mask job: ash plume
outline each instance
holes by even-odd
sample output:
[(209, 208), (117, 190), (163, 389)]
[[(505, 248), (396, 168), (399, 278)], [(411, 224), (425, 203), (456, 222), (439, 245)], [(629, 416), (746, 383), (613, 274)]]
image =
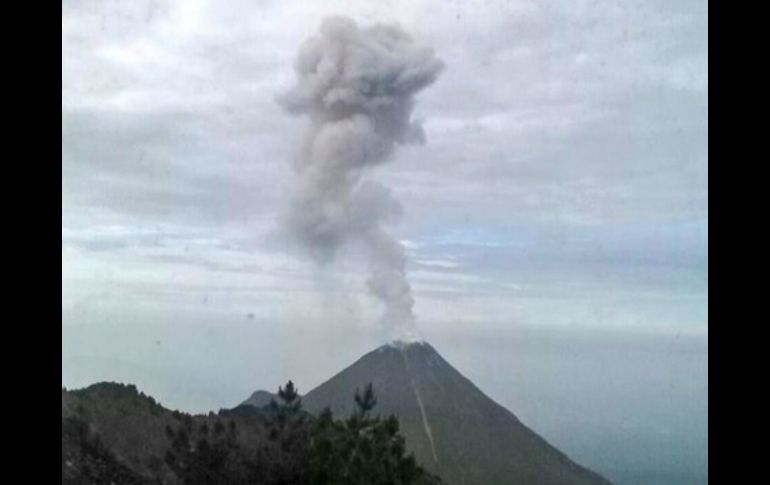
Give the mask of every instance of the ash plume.
[(422, 144), (426, 139), (421, 125), (411, 120), (415, 94), (435, 81), (444, 66), (430, 48), (416, 44), (408, 34), (396, 26), (379, 24), (364, 29), (348, 18), (334, 17), (323, 20), (318, 34), (303, 43), (295, 62), (296, 85), (278, 100), (292, 114), (309, 116), (310, 124), (294, 165), (296, 183), (286, 222), (289, 233), (319, 264), (331, 263), (343, 245), (354, 243), (363, 245), (370, 263), (369, 291), (385, 304), (382, 322), (397, 332), (402, 339), (416, 340), (414, 302), (405, 269), (406, 259), (404, 246), (389, 234), (384, 226), (398, 217), (403, 209), (389, 189), (376, 182), (364, 179), (369, 169), (387, 163), (398, 144)]

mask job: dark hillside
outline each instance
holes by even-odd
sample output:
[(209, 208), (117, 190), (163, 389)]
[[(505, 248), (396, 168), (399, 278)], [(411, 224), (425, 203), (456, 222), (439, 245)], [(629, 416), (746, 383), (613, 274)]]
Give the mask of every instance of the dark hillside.
[(195, 416), (166, 409), (131, 385), (100, 383), (78, 391), (62, 391), (62, 482), (69, 484), (142, 484), (197, 485), (221, 484), (282, 485), (351, 485), (400, 483), (404, 485), (437, 485), (442, 482), (423, 471), (412, 458), (404, 455), (403, 439), (398, 434), (398, 422), (372, 418), (368, 413), (340, 421), (328, 412), (318, 419), (302, 410), (296, 392), (291, 383), (279, 391), (278, 402), (259, 408), (245, 404), (229, 410)]

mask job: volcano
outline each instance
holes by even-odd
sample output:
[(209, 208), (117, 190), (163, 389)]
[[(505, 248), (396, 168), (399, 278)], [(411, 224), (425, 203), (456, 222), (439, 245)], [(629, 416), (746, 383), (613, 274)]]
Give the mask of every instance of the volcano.
[(328, 406), (336, 416), (347, 416), (353, 412), (355, 404), (352, 395), (372, 382), (377, 396), (376, 414), (397, 416), (408, 448), (424, 468), (440, 476), (450, 485), (609, 485), (609, 481), (574, 462), (527, 427), (512, 413), (492, 400), (455, 369), (428, 342), (406, 343), (395, 342), (369, 352), (353, 364), (305, 395), (302, 400), (304, 409), (312, 413), (318, 413)]

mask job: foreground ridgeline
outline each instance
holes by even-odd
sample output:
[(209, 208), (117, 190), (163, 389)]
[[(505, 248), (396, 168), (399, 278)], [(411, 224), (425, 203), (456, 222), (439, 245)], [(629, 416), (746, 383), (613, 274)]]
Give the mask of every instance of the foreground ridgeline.
[(399, 433), (399, 422), (393, 415), (386, 418), (373, 414), (377, 399), (371, 384), (355, 392), (351, 399), (356, 409), (345, 419), (336, 419), (328, 408), (314, 417), (303, 410), (300, 395), (291, 381), (279, 389), (277, 399), (263, 406), (241, 405), (234, 409), (196, 416), (166, 409), (131, 385), (100, 383), (78, 391), (62, 391), (62, 484), (167, 484), (190, 485), (264, 484), (373, 485), (439, 485), (441, 480), (423, 470), (406, 450), (405, 440)]

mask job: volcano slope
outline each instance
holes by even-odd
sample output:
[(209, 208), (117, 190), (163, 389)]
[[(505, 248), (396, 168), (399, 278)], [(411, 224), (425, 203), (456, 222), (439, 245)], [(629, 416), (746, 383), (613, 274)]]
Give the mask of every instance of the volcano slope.
[(397, 342), (375, 349), (303, 397), (303, 408), (312, 413), (318, 413), (328, 406), (336, 416), (347, 416), (353, 412), (355, 404), (348, 396), (370, 383), (374, 385), (378, 401), (374, 411), (383, 415), (395, 414), (401, 424), (401, 433), (405, 436), (408, 449), (413, 452), (419, 463), (451, 485), (609, 485), (609, 481), (574, 462), (527, 427), (512, 413), (489, 398), (455, 369), (430, 345), (424, 342), (406, 344)]

